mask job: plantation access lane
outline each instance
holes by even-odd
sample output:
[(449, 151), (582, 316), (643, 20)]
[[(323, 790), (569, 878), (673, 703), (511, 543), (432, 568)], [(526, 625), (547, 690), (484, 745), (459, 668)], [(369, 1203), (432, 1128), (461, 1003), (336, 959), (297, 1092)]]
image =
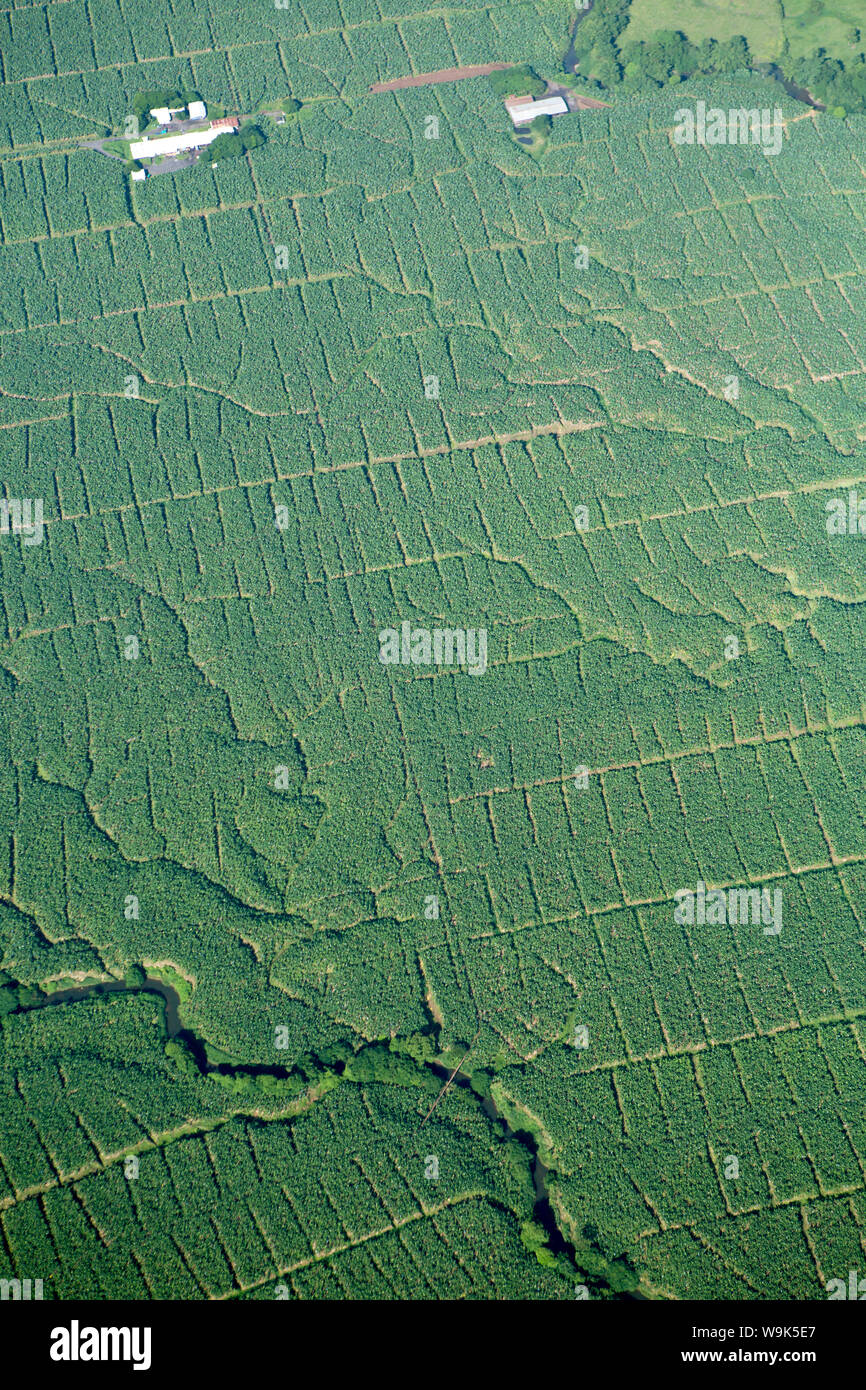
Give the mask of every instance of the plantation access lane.
[[(388, 455), (369, 455), (365, 458), (284, 473), (277, 471), (271, 476), (253, 480), (240, 480), (197, 491), (125, 503), (95, 512), (61, 513), (60, 517), (46, 517), (43, 525), (97, 518), (103, 515), (134, 511), (241, 490), (272, 486), (276, 482), (319, 477), (360, 468), (364, 469), (441, 456), (487, 446), (521, 442), (548, 435), (562, 437), (592, 429), (611, 431), (618, 428), (607, 421), (591, 422), (558, 421), (517, 432), (499, 433)], [(796, 488), (774, 489), (682, 508), (606, 520), (603, 524), (586, 527), (579, 535), (601, 534), (621, 528), (696, 516), (773, 500), (782, 501), (825, 491), (844, 491), (866, 482), (866, 474), (853, 474), (835, 478), (815, 479)], [(41, 422), (69, 419), (66, 413), (1, 424), (0, 428), (14, 429)], [(197, 388), (194, 383), (160, 383), (149, 380), (148, 385), (169, 385), (171, 389), (201, 389), (228, 399), (218, 388), (205, 387)], [(278, 418), (291, 412), (262, 412), (233, 400), (240, 409), (267, 418)], [(49, 397), (17, 397), (33, 401), (70, 401), (74, 395), (91, 393), (71, 393)], [(573, 528), (548, 535), (549, 540), (572, 540), (576, 534)], [(346, 578), (371, 571), (347, 571), (333, 574), (329, 579)], [(0, 398), (13, 398), (0, 387)], [(427, 562), (423, 556), (412, 564)]]
[[(233, 78), (230, 57), (232, 51), (260, 47), (279, 48), (280, 44), (296, 43), (302, 46), (305, 39), (311, 40), (327, 36), (343, 36), (378, 30), (399, 30), (399, 25), (436, 18), (447, 20), (449, 14), (464, 19), (475, 13), (485, 14), (502, 6), (503, 0), (477, 3), (458, 8), (445, 5), (381, 17), (346, 23), (338, 27), (326, 26), (299, 34), (272, 34), (264, 38), (222, 44), (216, 41), (206, 49), (172, 49), (171, 53), (138, 57), (133, 61), (127, 59), (107, 64), (98, 64), (86, 69), (73, 68), (66, 70), (31, 74), (5, 81), (3, 85), (17, 85), (70, 77), (82, 77), (106, 71), (136, 70), (146, 64), (168, 64), (181, 60), (221, 53), (229, 59), (224, 70), (229, 81)], [(47, 11), (64, 4), (76, 3), (76, 0), (44, 0), (43, 4), (28, 4), (0, 9), (0, 13), (14, 16), (23, 10), (37, 9)], [(490, 65), (488, 71), (514, 66), (511, 62)], [(447, 72), (467, 71), (456, 67)]]
[[(610, 916), (614, 914), (635, 912), (642, 908), (674, 907), (679, 900), (674, 895), (660, 896), (635, 899), (625, 898), (621, 901), (608, 903), (596, 907), (583, 905), (575, 912), (546, 917), (542, 920), (530, 920), (510, 926), (502, 925), (462, 938), (464, 943), (495, 939), (501, 936), (519, 936), (557, 926)], [(866, 854), (836, 857), (832, 862), (804, 866), (755, 878), (726, 882), (714, 886), (726, 891), (731, 888), (748, 887), (758, 888), (815, 874), (834, 873), (839, 869), (866, 863)], [(843, 1012), (840, 1019), (866, 1014), (866, 1010), (856, 1010), (851, 1013)], [(433, 952), (444, 947), (439, 943), (431, 943), (426, 950)]]
[(509, 69), (514, 64), (505, 62), (494, 62), (482, 65), (472, 65), (461, 67), (454, 67), (421, 74), (412, 75), (373, 84), (369, 89), (370, 93), (375, 94), (456, 81), (488, 75), (494, 72)]
[[(62, 318), (0, 329), (0, 337), (62, 327), (74, 327), (124, 316), (144, 316), (167, 309), (210, 303), (252, 295), (358, 278), (377, 281), (360, 267), (349, 269), (335, 269), (260, 285), (248, 286), (170, 300), (110, 310), (76, 319)], [(272, 197), (192, 211), (164, 214), (139, 222), (135, 221), (43, 234), (4, 244), (13, 247), (78, 237), (86, 238), (123, 230), (144, 229), (154, 224), (204, 220), (237, 211), (265, 210), (283, 201), (290, 203), (308, 198), (318, 200), (325, 195), (315, 192), (289, 195), (282, 199)], [(853, 282), (862, 278), (860, 272), (851, 271), (835, 276), (794, 278), (772, 285), (758, 285), (730, 296), (715, 294), (691, 301), (689, 308), (695, 312), (729, 302), (741, 305), (753, 299), (763, 301), (786, 292), (820, 289), (831, 283), (842, 293), (841, 281), (849, 277)], [(680, 366), (667, 363), (655, 339), (644, 343), (631, 335), (632, 351), (646, 352), (660, 360), (672, 371), (689, 379)], [(813, 383), (861, 375), (861, 368), (817, 375), (807, 368), (807, 374)], [(572, 244), (573, 237), (549, 238), (543, 245)], [(571, 321), (564, 316), (561, 321), (554, 320), (547, 326), (565, 329)], [(590, 321), (605, 325), (609, 320), (600, 312), (590, 316)], [(482, 249), (491, 252), (499, 249), (494, 243)], [(469, 247), (466, 253), (470, 260), (476, 251)], [(542, 245), (528, 241), (520, 245)]]

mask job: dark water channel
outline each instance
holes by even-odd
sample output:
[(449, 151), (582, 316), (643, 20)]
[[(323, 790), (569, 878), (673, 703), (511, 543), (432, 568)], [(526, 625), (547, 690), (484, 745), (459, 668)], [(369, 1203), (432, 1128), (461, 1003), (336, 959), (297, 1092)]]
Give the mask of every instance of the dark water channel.
[(826, 107), (819, 102), (805, 89), (797, 86), (785, 78), (781, 70), (774, 64), (755, 65), (754, 71), (760, 75), (769, 77), (777, 81), (792, 98), (820, 111), (825, 111)]
[[(523, 1144), (532, 1154), (532, 1172), (536, 1198), (532, 1218), (545, 1229), (548, 1248), (556, 1255), (563, 1254), (579, 1265), (579, 1255), (564, 1239), (555, 1218), (549, 1196), (548, 1183), (549, 1171), (538, 1155), (534, 1136), (526, 1131), (514, 1129), (498, 1108), (492, 1096), (487, 1096), (480, 1101), (487, 1116), (503, 1127), (507, 1138), (514, 1139)], [(616, 1296), (627, 1301), (646, 1301), (645, 1296), (635, 1291), (622, 1293)], [(451, 1075), (451, 1070), (432, 1062), (432, 1069), (446, 1081)], [(459, 1073), (453, 1079), (452, 1084), (469, 1089), (470, 1085), (468, 1077)]]
[(143, 985), (129, 985), (122, 981), (116, 980), (74, 987), (55, 992), (39, 1002), (35, 1007), (46, 1007), (115, 992), (144, 993), (158, 994), (165, 1002), (165, 1025), (167, 1036), (173, 1038), (183, 1031), (179, 1016), (180, 997), (173, 987), (160, 980), (147, 978)]
[(575, 41), (577, 29), (582, 20), (587, 17), (593, 7), (594, 0), (589, 0), (588, 6), (577, 14), (572, 32), (570, 45), (564, 59), (563, 65), (566, 72), (573, 73), (576, 71), (577, 62), (575, 52)]
[[(181, 1037), (193, 1053), (203, 1072), (220, 1070), (219, 1066), (209, 1062), (202, 1042), (193, 1034), (185, 1030), (179, 1016), (180, 997), (173, 987), (158, 979), (146, 978), (142, 985), (131, 985), (119, 980), (83, 985), (55, 992), (33, 1007), (48, 1007), (113, 993), (148, 993), (158, 995), (165, 1004), (164, 1027), (168, 1038)], [(515, 1130), (498, 1108), (492, 1096), (480, 1099), (485, 1113), (503, 1128), (507, 1138), (520, 1141), (532, 1155), (532, 1171), (536, 1197), (533, 1215), (535, 1221), (544, 1228), (549, 1248), (555, 1255), (563, 1254), (574, 1260), (576, 1254), (564, 1239), (556, 1222), (549, 1198), (548, 1183), (549, 1171), (539, 1157), (534, 1137), (526, 1131)], [(267, 1072), (276, 1076), (289, 1076), (287, 1069), (279, 1066), (229, 1067), (232, 1072)], [(451, 1070), (437, 1063), (431, 1063), (432, 1069), (445, 1081), (451, 1076)], [(468, 1077), (458, 1072), (452, 1084), (471, 1090)], [(619, 1295), (626, 1300), (643, 1300), (644, 1296), (636, 1292)], [(334, 1068), (340, 1073), (343, 1066)]]

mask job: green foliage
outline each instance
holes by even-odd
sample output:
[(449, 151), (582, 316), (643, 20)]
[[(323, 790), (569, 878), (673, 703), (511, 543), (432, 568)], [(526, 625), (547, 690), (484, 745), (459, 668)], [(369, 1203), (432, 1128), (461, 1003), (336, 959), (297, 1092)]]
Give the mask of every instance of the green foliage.
[(164, 1047), (165, 1055), (181, 1073), (187, 1076), (197, 1076), (200, 1070), (193, 1053), (185, 1042), (180, 1039), (173, 1039), (166, 1042)]
[(172, 989), (178, 995), (180, 1003), (183, 1004), (191, 998), (193, 993), (193, 985), (188, 979), (171, 965), (166, 963), (160, 963), (159, 965), (149, 964), (145, 973), (148, 977), (162, 981)]
[(396, 1053), (405, 1055), (420, 1063), (430, 1062), (436, 1054), (437, 1048), (435, 1038), (428, 1033), (417, 1032), (407, 1036), (392, 1039), (389, 1045), (391, 1050)]
[(697, 44), (690, 43), (682, 33), (660, 29), (647, 41), (628, 39), (616, 46), (616, 62), (612, 59), (607, 78), (612, 81), (624, 80), (631, 90), (674, 83), (700, 73), (708, 75), (747, 71), (751, 64), (751, 58), (746, 40), (739, 34), (721, 43), (711, 38)]
[[(531, 1198), (512, 1174), (507, 1151), (481, 1109), (444, 1099), (418, 1139), (418, 1126), (427, 1101), (412, 1090), (368, 1081), (351, 1086), (326, 1077), (314, 1101), (293, 1102), (269, 1085), (229, 1093), (177, 1071), (178, 1047), (159, 1048), (155, 1013), (145, 995), (119, 994), (5, 1019), (0, 1035), (0, 1065), (14, 1085), (0, 1089), (0, 1123), (5, 1138), (0, 1197), (17, 1210), (4, 1224), (3, 1272), (57, 1241), (50, 1275), (52, 1296), (65, 1300), (92, 1294), (94, 1267), (114, 1297), (201, 1299), (238, 1295), (273, 1298), (276, 1281), (287, 1281), (293, 1297), (409, 1298), (418, 1288), (418, 1259), (422, 1259), (426, 1292), (432, 1297), (569, 1297), (569, 1285), (557, 1270), (529, 1263), (518, 1233), (532, 1211)], [(136, 1158), (134, 1209), (129, 1205), (128, 1159)], [(430, 1183), (426, 1154), (438, 1156), (438, 1178)], [(72, 1191), (56, 1175), (75, 1169)], [(38, 1184), (38, 1195), (26, 1196), (24, 1176)], [(365, 1245), (373, 1239), (378, 1259), (366, 1259)], [(187, 1259), (178, 1261), (175, 1240), (183, 1241)], [(53, 1059), (64, 1056), (62, 1079)]]
[(535, 1253), (542, 1249), (547, 1243), (547, 1233), (540, 1224), (532, 1220), (527, 1220), (521, 1224), (520, 1235), (521, 1242), (531, 1251)]
[(534, 96), (539, 96), (545, 92), (545, 83), (537, 74), (529, 64), (517, 64), (507, 69), (496, 71), (488, 75), (488, 81), (497, 96), (503, 98), (508, 96), (528, 94)]
[(263, 133), (259, 127), (253, 123), (249, 122), (241, 127), (238, 134), (242, 145), (245, 151), (262, 146), (265, 142), (265, 138)]
[(227, 132), (218, 136), (208, 147), (208, 156), (215, 161), (238, 158), (245, 153), (244, 146), (238, 134)]
[[(839, 106), (856, 112), (866, 109), (866, 56), (862, 51), (859, 30), (844, 27), (835, 17), (828, 29), (821, 0), (814, 0), (805, 17), (792, 21), (786, 13), (780, 26), (776, 6), (765, 2), (743, 10), (742, 17), (748, 36), (730, 35), (728, 15), (707, 15), (705, 6), (678, 0), (671, 14), (682, 27), (682, 33), (659, 25), (659, 7), (655, 0), (633, 6), (634, 21), (616, 34), (610, 24), (606, 29), (606, 81), (614, 84), (621, 79), (629, 91), (680, 81), (683, 77), (743, 72), (758, 59), (776, 61), (787, 79), (810, 93), (835, 114)], [(728, 35), (720, 39), (707, 32), (707, 27), (723, 20)], [(809, 41), (813, 21), (819, 22), (813, 36), (821, 45)], [(583, 21), (577, 30), (582, 44), (586, 42)]]
[(543, 1226), (531, 1219), (522, 1223), (520, 1230), (520, 1241), (535, 1257), (538, 1263), (544, 1267), (553, 1269), (558, 1267), (559, 1261), (547, 1244), (548, 1236)]
[(470, 1084), (474, 1092), (483, 1099), (488, 1097), (490, 1093), (491, 1075), (486, 1071), (478, 1069), (474, 1071), (470, 1074)]
[(345, 1066), (344, 1075), (347, 1080), (358, 1082), (372, 1081), (392, 1085), (420, 1088), (434, 1094), (441, 1089), (442, 1083), (435, 1074), (422, 1068), (410, 1056), (403, 1060), (384, 1045), (374, 1046), (365, 1049), (347, 1062)]
[(208, 154), (216, 161), (240, 158), (249, 150), (259, 147), (265, 143), (265, 136), (259, 126), (249, 121), (235, 133), (227, 132), (218, 136), (208, 148)]
[[(46, 499), (44, 543), (0, 535), (0, 772), (8, 853), (0, 858), (1, 957), (22, 987), (171, 961), (184, 980), (183, 1037), (160, 1046), (164, 1002), (144, 990), (31, 1009), (6, 983), (0, 1075), (4, 1276), (45, 1252), (54, 1297), (272, 1297), (278, 1281), (299, 1297), (562, 1297), (573, 1293), (558, 1240), (529, 1249), (519, 1230), (537, 1218), (529, 1159), (536, 1146), (550, 1167), (550, 1219), (600, 1295), (652, 1286), (675, 1298), (821, 1298), (820, 1270), (853, 1268), (863, 1253), (852, 1208), (862, 1187), (866, 746), (861, 695), (866, 551), (854, 536), (827, 537), (824, 502), (846, 493), (863, 460), (863, 225), (856, 123), (796, 112), (777, 160), (752, 147), (674, 147), (669, 131), (691, 55), (675, 33), (624, 63), (626, 9), (600, 3), (578, 26), (579, 71), (632, 83), (630, 100), (556, 119), (539, 161), (516, 145), (500, 99), (484, 80), (368, 96), (373, 80), (463, 62), (523, 60), (553, 75), (566, 49), (574, 5), (525, 1), (383, 19), (357, 0), (324, 10), (173, 12), (170, 47), (150, 2), (77, 36), (75, 0), (50, 13), (12, 8), (4, 53), (0, 209), (0, 408), (8, 495)], [(76, 142), (121, 125), (146, 57), (155, 82), (199, 83), (232, 109), (273, 109), (288, 87), (304, 101), (302, 117), (246, 159), (136, 186)], [(485, 674), (379, 662), (377, 633), (403, 622), (484, 628), (490, 658)], [(783, 890), (784, 932), (674, 921), (674, 894), (697, 881)], [(771, 107), (782, 90), (739, 70), (743, 50), (699, 41), (688, 93), (723, 107)], [(447, 1090), (429, 1050), (471, 1079)], [(422, 137), (430, 110), (440, 113), (440, 140)], [(142, 1157), (135, 1190), (119, 1160)], [(844, 200), (844, 237), (830, 215)]]

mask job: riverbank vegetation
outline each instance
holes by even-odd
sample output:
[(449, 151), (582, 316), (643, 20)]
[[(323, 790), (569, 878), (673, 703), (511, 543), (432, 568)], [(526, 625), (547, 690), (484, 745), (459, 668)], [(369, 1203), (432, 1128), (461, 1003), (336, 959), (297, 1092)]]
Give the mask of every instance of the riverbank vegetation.
[(674, 85), (696, 75), (710, 76), (740, 72), (765, 64), (777, 67), (787, 82), (806, 91), (837, 115), (866, 109), (866, 25), (861, 29), (849, 22), (827, 23), (832, 17), (832, 1), (815, 0), (800, 13), (786, 5), (782, 22), (776, 0), (758, 0), (755, 4), (715, 7), (693, 0), (669, 5), (641, 0), (596, 0), (592, 11), (579, 21), (573, 46), (580, 74), (606, 87), (632, 92)]
[[(132, 1262), (101, 1261), (103, 1287), (114, 1297), (274, 1296), (273, 1281), (289, 1277), (300, 1297), (309, 1264), (319, 1263), (319, 1295), (328, 1296), (350, 1277), (351, 1297), (388, 1297), (409, 1276), (392, 1261), (416, 1228), (433, 1260), (427, 1271), (428, 1289), (443, 1299), (474, 1289), (483, 1296), (569, 1298), (580, 1281), (589, 1280), (595, 1297), (610, 1297), (619, 1277), (597, 1256), (576, 1267), (573, 1249), (539, 1206), (532, 1172), (533, 1146), (487, 1113), (465, 1082), (443, 1096), (433, 1034), (333, 1050), (326, 1057), (297, 1059), (287, 1075), (202, 1072), (195, 1046), (177, 1036), (160, 1045), (152, 998), (131, 983), (127, 993), (91, 996), (46, 1012), (28, 1009), (0, 1023), (0, 1073), (15, 1085), (0, 1088), (0, 1124), (7, 1139), (0, 1182), (0, 1214), (15, 1269), (41, 1250), (55, 1298), (77, 1297), (88, 1290), (89, 1252), (122, 1238)], [(337, 1208), (351, 1217), (352, 1239), (337, 1242), (330, 1256), (315, 1233), (333, 1220), (333, 1200), (342, 1189)], [(356, 1260), (350, 1250), (372, 1237), (378, 1250), (390, 1250), (387, 1274), (378, 1258)], [(171, 1227), (184, 1241), (186, 1261), (182, 1268), (156, 1233)], [(68, 1089), (52, 1080), (51, 1049), (62, 1044)], [(62, 1138), (63, 1118), (88, 1131), (94, 1148)], [(237, 1109), (214, 1104), (213, 1081), (236, 1097)], [(28, 1104), (35, 1135), (28, 1139), (21, 1124), (21, 1105)], [(542, 1269), (533, 1275), (514, 1251), (522, 1246)], [(277, 1221), (285, 1228), (281, 1240), (256, 1240), (254, 1230), (276, 1233)], [(105, 1096), (97, 1124), (90, 1098), (96, 1089)], [(33, 1178), (26, 1196), (17, 1196), (23, 1169)], [(304, 1160), (311, 1143), (318, 1157), (314, 1172)], [(208, 1210), (216, 1221), (196, 1222), (199, 1209)], [(156, 1108), (160, 1123), (139, 1130)], [(94, 1042), (82, 1050), (80, 1026)]]
[[(863, 707), (865, 548), (854, 532), (828, 535), (827, 504), (857, 520), (866, 433), (863, 337), (866, 249), (857, 122), (816, 117), (751, 71), (688, 79), (710, 107), (784, 107), (785, 141), (776, 158), (751, 145), (677, 146), (670, 136), (681, 80), (554, 119), (543, 159), (527, 159), (487, 78), (372, 94), (371, 82), (453, 64), (520, 61), (549, 78), (561, 71), (575, 5), (493, 0), (481, 10), (377, 18), (362, 0), (341, 0), (345, 33), (312, 3), (233, 14), (218, 0), (220, 44), (177, 12), (169, 48), (154, 0), (125, 8), (139, 30), (121, 62), (101, 34), (71, 62), (82, 0), (51, 7), (57, 48), (4, 47), (0, 203), (0, 402), (9, 495), (45, 500), (43, 543), (0, 535), (1, 968), (2, 1276), (55, 1270), (61, 1296), (273, 1296), (282, 1274), (294, 1297), (573, 1297), (560, 1254), (600, 1298), (621, 1278), (678, 1298), (823, 1298), (822, 1271), (854, 1268), (862, 1253), (866, 742)], [(129, 186), (116, 162), (79, 149), (95, 128), (119, 129), (142, 75), (136, 52), (150, 52), (154, 84), (197, 86), (237, 111), (263, 111), (290, 89), (304, 107), (250, 159)], [(486, 631), (486, 671), (380, 662), (376, 634), (402, 623)], [(677, 920), (677, 894), (697, 883), (784, 894), (783, 928)], [(137, 982), (167, 961), (189, 985), (175, 1031), (167, 1002)], [(99, 977), (115, 992), (34, 1008), (40, 987)], [(6, 17), (15, 38), (36, 32), (44, 14), (26, 5)], [(547, 1188), (551, 1219), (524, 1181), (532, 1166)]]

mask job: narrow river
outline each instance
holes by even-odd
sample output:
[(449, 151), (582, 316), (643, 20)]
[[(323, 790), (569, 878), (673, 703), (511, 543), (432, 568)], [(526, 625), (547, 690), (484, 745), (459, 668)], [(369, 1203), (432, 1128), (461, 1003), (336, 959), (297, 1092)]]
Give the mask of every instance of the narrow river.
[[(73, 987), (55, 992), (30, 1008), (42, 1008), (118, 992), (155, 994), (162, 998), (165, 1005), (164, 1025), (167, 1038), (174, 1038), (181, 1034), (194, 1053), (202, 1072), (217, 1070), (216, 1066), (207, 1060), (205, 1047), (199, 1038), (185, 1031), (179, 1013), (181, 999), (173, 987), (158, 979), (147, 977), (142, 985), (130, 985), (120, 979)], [(533, 1136), (525, 1131), (515, 1131), (490, 1096), (481, 1100), (473, 1090), (474, 1100), (479, 1101), (488, 1117), (503, 1128), (506, 1136), (521, 1143), (532, 1156), (532, 1168), (536, 1199), (533, 1215), (536, 1222), (544, 1228), (550, 1250), (555, 1254), (564, 1254), (579, 1263), (579, 1257), (564, 1239), (554, 1217), (548, 1190), (548, 1170), (539, 1158)], [(287, 1076), (285, 1067), (261, 1066), (244, 1070)], [(451, 1070), (438, 1063), (431, 1063), (432, 1070), (445, 1081), (451, 1076)], [(466, 1089), (471, 1089), (468, 1077), (458, 1072), (451, 1083)], [(635, 1292), (618, 1295), (625, 1300), (644, 1300), (644, 1295)]]
[(116, 980), (69, 988), (52, 993), (32, 1007), (46, 1007), (115, 992), (150, 993), (161, 995), (165, 1003), (165, 1026), (168, 1037), (172, 1038), (182, 1031), (183, 1026), (179, 1017), (180, 998), (176, 990), (171, 986), (158, 979), (147, 978), (143, 985), (127, 985), (124, 981)]
[[(532, 1154), (532, 1171), (536, 1197), (533, 1218), (545, 1230), (548, 1246), (554, 1255), (565, 1254), (579, 1269), (579, 1253), (566, 1242), (556, 1221), (550, 1200), (548, 1185), (549, 1171), (538, 1155), (534, 1137), (526, 1131), (516, 1131), (498, 1108), (492, 1095), (481, 1100), (482, 1107), (489, 1118), (503, 1127), (507, 1137), (520, 1143)], [(645, 1295), (635, 1291), (621, 1293), (615, 1296), (626, 1301), (647, 1301)], [(431, 1063), (432, 1069), (446, 1081), (452, 1074), (451, 1070), (437, 1063)], [(451, 1083), (467, 1089), (471, 1089), (468, 1077), (458, 1073)]]
[(566, 72), (573, 73), (576, 71), (577, 62), (575, 52), (575, 44), (577, 29), (582, 20), (587, 17), (593, 7), (594, 0), (589, 0), (587, 7), (577, 14), (572, 32), (570, 45), (564, 59), (563, 65)]

